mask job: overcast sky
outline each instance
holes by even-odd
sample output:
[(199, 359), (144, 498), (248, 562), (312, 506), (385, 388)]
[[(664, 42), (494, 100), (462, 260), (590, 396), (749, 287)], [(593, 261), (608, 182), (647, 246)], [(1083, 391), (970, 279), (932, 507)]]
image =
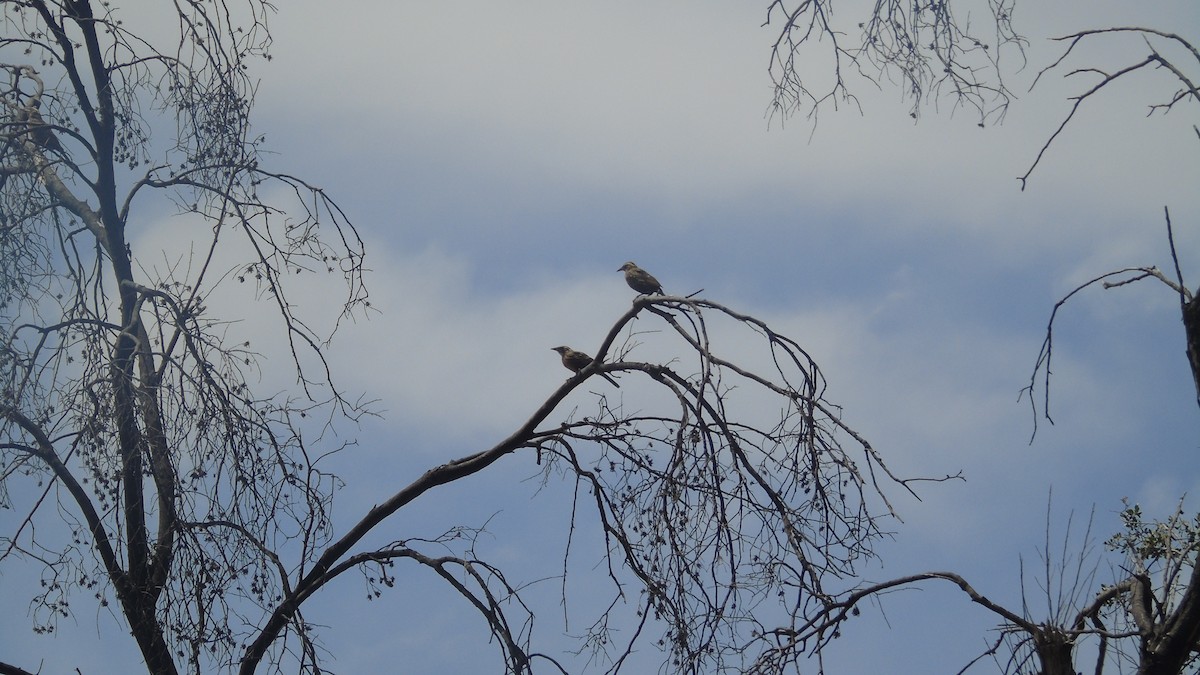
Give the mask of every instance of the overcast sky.
[[(1200, 159), (1196, 105), (1147, 119), (1146, 108), (1176, 90), (1160, 75), (1129, 81), (1082, 111), (1020, 192), (1018, 181), (1087, 80), (1051, 73), (1030, 93), (1033, 75), (1056, 55), (1046, 38), (1078, 29), (1133, 23), (1200, 38), (1195, 0), (1087, 3), (1086, 12), (1021, 5), (1013, 23), (1031, 39), (1028, 68), (1008, 73), (1017, 99), (1003, 124), (980, 129), (972, 116), (928, 108), (915, 124), (895, 89), (852, 83), (864, 109), (824, 110), (815, 129), (802, 115), (783, 124), (767, 116), (772, 86), (765, 70), (774, 28), (762, 28), (766, 3), (726, 2), (319, 2), (282, 2), (272, 24), (275, 59), (262, 67), (255, 128), (267, 135), (274, 165), (329, 188), (366, 240), (374, 316), (339, 333), (331, 347), (343, 388), (377, 398), (384, 415), (356, 432), (361, 444), (338, 467), (348, 482), (335, 513), (343, 526), (433, 465), (489, 447), (517, 427), (566, 376), (550, 347), (566, 343), (591, 352), (632, 298), (616, 268), (630, 258), (653, 272), (669, 290), (703, 293), (780, 326), (814, 355), (830, 381), (829, 396), (898, 473), (911, 476), (964, 472), (967, 482), (923, 485), (920, 502), (891, 491), (903, 521), (863, 575), (873, 581), (928, 570), (956, 570), (998, 603), (1020, 608), (1020, 557), (1030, 566), (1045, 542), (1047, 496), (1053, 488), (1052, 527), (1061, 532), (1072, 509), (1078, 526), (1094, 505), (1097, 538), (1116, 532), (1122, 496), (1162, 517), (1182, 494), (1200, 492), (1200, 417), (1185, 360), (1177, 297), (1157, 282), (1083, 294), (1059, 313), (1052, 398), (1055, 426), (1043, 422), (1032, 445), (1033, 417), (1018, 393), (1028, 383), (1054, 302), (1084, 280), (1123, 266), (1156, 265), (1170, 271), (1162, 207), (1171, 207), (1182, 264), (1193, 288), (1200, 284)], [(339, 672), (496, 672), (479, 616), (425, 577), (408, 577), (378, 602), (365, 603), (362, 583), (349, 576), (309, 609)], [(894, 596), (848, 629), (827, 663), (833, 672), (954, 673), (987, 646), (995, 620), (960, 594), (934, 587)], [(431, 495), (385, 528), (387, 538), (437, 533), (443, 522), (492, 523), (481, 556), (507, 561), (518, 578), (531, 546), (562, 532), (563, 492), (538, 494), (528, 458), (513, 460)], [(95, 648), (97, 672), (119, 672), (136, 649), (123, 629), (84, 610), (63, 653), (46, 638), (13, 638), (24, 618), (10, 611), (0, 623), (5, 659), (26, 667), (44, 655), (47, 673), (78, 666), (65, 655)], [(169, 245), (175, 230), (133, 224), (136, 252)], [(536, 629), (552, 645), (563, 626), (551, 591)], [(1146, 49), (1134, 39), (1102, 57), (1140, 59)]]

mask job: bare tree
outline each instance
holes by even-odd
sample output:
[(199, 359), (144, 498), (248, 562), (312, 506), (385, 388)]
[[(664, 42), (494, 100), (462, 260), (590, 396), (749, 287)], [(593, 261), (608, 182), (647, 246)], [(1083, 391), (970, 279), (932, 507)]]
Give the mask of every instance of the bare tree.
[[(1078, 556), (1067, 555), (1066, 548), (1071, 539), (1070, 523), (1063, 538), (1063, 553), (1054, 557), (1048, 509), (1046, 537), (1036, 592), (1044, 595), (1046, 614), (1037, 616), (1022, 571), (1023, 602), (1021, 608), (1008, 608), (988, 598), (961, 575), (950, 571), (925, 572), (852, 588), (805, 615), (802, 621), (763, 634), (762, 639), (770, 645), (751, 672), (772, 673), (805, 657), (817, 656), (859, 611), (861, 602), (901, 589), (933, 581), (948, 582), (1001, 620), (998, 637), (990, 647), (958, 672), (965, 672), (990, 657), (1004, 674), (1076, 675), (1080, 645), (1091, 639), (1096, 643), (1090, 671), (1103, 674), (1106, 667), (1130, 668), (1140, 675), (1179, 674), (1200, 661), (1200, 515), (1185, 515), (1182, 499), (1172, 518), (1164, 522), (1145, 522), (1139, 507), (1126, 501), (1122, 516), (1125, 531), (1108, 538), (1106, 547), (1123, 555), (1116, 577), (1099, 588), (1095, 565), (1088, 567), (1091, 551), (1091, 519)], [(1113, 289), (1146, 280), (1158, 281), (1179, 297), (1186, 353), (1200, 401), (1200, 372), (1196, 358), (1200, 341), (1200, 296), (1186, 285), (1175, 247), (1169, 211), (1165, 213), (1174, 269), (1173, 279), (1156, 267), (1125, 268), (1101, 275), (1076, 287), (1055, 305), (1029, 385), (1021, 392), (1029, 397), (1035, 416), (1053, 422), (1048, 410), (1055, 323), (1067, 301), (1091, 287)], [(1035, 391), (1042, 392), (1040, 411)]]
[[(1052, 613), (1035, 618), (1027, 605), (1016, 611), (993, 602), (955, 572), (927, 572), (853, 589), (791, 631), (773, 636), (781, 655), (816, 654), (855, 612), (860, 602), (900, 588), (932, 581), (948, 581), (1003, 621), (999, 639), (981, 657), (995, 657), (1003, 672), (1074, 675), (1078, 643), (1089, 638), (1098, 642), (1093, 671), (1099, 673), (1114, 662), (1143, 673), (1179, 673), (1195, 663), (1200, 644), (1200, 579), (1194, 522), (1179, 510), (1167, 523), (1144, 523), (1137, 505), (1125, 505), (1125, 531), (1110, 538), (1108, 548), (1126, 555), (1123, 571), (1111, 584), (1089, 592), (1094, 576), (1074, 574), (1067, 593), (1051, 598)], [(803, 0), (768, 4), (767, 23), (780, 26), (768, 69), (777, 84), (773, 107), (784, 115), (806, 110), (813, 117), (828, 103), (857, 103), (850, 81), (852, 75), (871, 85), (898, 84), (911, 102), (910, 115), (916, 118), (922, 104), (949, 98), (955, 110), (966, 108), (977, 114), (980, 125), (1002, 119), (1012, 99), (1000, 55), (1011, 52), (1024, 67), (1027, 41), (1012, 25), (1015, 3), (1004, 0), (987, 1), (873, 2), (855, 30), (834, 21), (833, 0)], [(1079, 110), (1121, 81), (1158, 72), (1167, 92), (1147, 106), (1149, 115), (1196, 109), (1200, 101), (1200, 52), (1193, 41), (1172, 31), (1131, 25), (1087, 29), (1053, 39), (1065, 45), (1057, 58), (1037, 72), (1034, 85), (1053, 72), (1062, 72), (1067, 80), (1085, 82), (1061, 123), (1052, 131), (1019, 181), (1022, 190), (1056, 139), (1068, 128)], [(1200, 294), (1186, 285), (1176, 251), (1169, 210), (1165, 213), (1175, 274), (1169, 275), (1152, 266), (1133, 267), (1106, 273), (1077, 287), (1055, 305), (1027, 393), (1035, 414), (1034, 434), (1039, 416), (1052, 422), (1048, 408), (1055, 319), (1063, 305), (1078, 293), (1095, 286), (1113, 288), (1144, 280), (1160, 281), (1179, 297), (1187, 361), (1200, 399)], [(1126, 62), (1098, 64), (1079, 54), (1087, 47), (1107, 47), (1128, 40), (1145, 47), (1146, 56)], [(1061, 586), (1068, 571), (1064, 558), (1052, 569), (1048, 537), (1042, 591)], [(832, 81), (826, 71), (800, 71), (808, 56), (825, 49), (833, 61)], [(960, 17), (985, 6), (987, 38)], [(776, 660), (762, 671), (775, 672)]]
[[(1200, 662), (1200, 610), (1197, 601), (1200, 584), (1197, 557), (1200, 552), (1200, 516), (1184, 514), (1182, 501), (1168, 520), (1146, 522), (1138, 505), (1126, 503), (1121, 515), (1125, 529), (1106, 540), (1105, 547), (1122, 555), (1118, 576), (1110, 583), (1097, 585), (1099, 559), (1091, 549), (1091, 518), (1077, 555), (1066, 552), (1072, 538), (1070, 524), (1062, 538), (1063, 552), (1056, 557), (1048, 519), (1046, 538), (1034, 591), (1025, 587), (1026, 571), (1022, 564), (1022, 607), (1009, 608), (990, 599), (959, 574), (947, 571), (924, 572), (858, 588), (838, 599), (787, 636), (787, 647), (809, 654), (818, 652), (825, 637), (839, 631), (849, 618), (859, 613), (862, 602), (903, 588), (944, 581), (960, 589), (969, 600), (995, 615), (1001, 622), (996, 639), (982, 653), (957, 672), (964, 673), (981, 663), (993, 663), (1002, 674), (1035, 673), (1043, 675), (1077, 675), (1079, 660), (1089, 660), (1085, 672), (1102, 673), (1112, 669), (1144, 675), (1180, 674)], [(1046, 606), (1046, 614), (1038, 616), (1032, 608)]]
[[(0, 351), (0, 499), (25, 515), (0, 537), (0, 563), (42, 565), (43, 584), (35, 599), (34, 630), (49, 631), (70, 611), (70, 594), (84, 589), (105, 601), (112, 591), (151, 673), (200, 672), (202, 662), (232, 662), (244, 621), (238, 603), (271, 604), (281, 582), (284, 550), (301, 566), (329, 539), (328, 510), (334, 478), (321, 470), (320, 457), (338, 448), (310, 448), (301, 434), (301, 417), (362, 414), (329, 383), (318, 336), (293, 314), (283, 277), (301, 269), (337, 272), (346, 283), (345, 313), (365, 303), (361, 242), (338, 208), (323, 192), (294, 177), (263, 168), (249, 122), (254, 89), (247, 63), (267, 54), (266, 3), (176, 2), (174, 40), (164, 43), (128, 31), (106, 4), (66, 0), (59, 2), (4, 2), (0, 54), (3, 155), (0, 160), (0, 245), (3, 328)], [(255, 355), (250, 345), (225, 341), (225, 320), (208, 314), (205, 300), (215, 287), (239, 282), (277, 313), (300, 379), (297, 395), (262, 397), (247, 385)], [(130, 243), (164, 201), (211, 228), (208, 249), (159, 273), (147, 257), (135, 258)], [(218, 269), (212, 261), (239, 236), (244, 259), (236, 270)], [(295, 194), (288, 213), (262, 199), (260, 191), (271, 182)]]
[[(1059, 632), (1069, 637), (1072, 646), (1077, 635), (1094, 634), (1101, 639), (1096, 669), (1102, 669), (1111, 642), (1116, 654), (1135, 666), (1139, 674), (1178, 673), (1194, 661), (1200, 646), (1200, 568), (1197, 564), (1197, 548), (1194, 531), (1185, 520), (1182, 501), (1170, 523), (1143, 524), (1139, 507), (1127, 503), (1122, 515), (1126, 531), (1113, 536), (1107, 545), (1126, 556), (1127, 562), (1123, 569), (1127, 575), (1097, 593), (1092, 603), (1080, 608), (1072, 624), (1063, 624)], [(1198, 406), (1200, 398), (1200, 299), (1186, 284), (1176, 249), (1169, 210), (1163, 209), (1174, 270), (1174, 279), (1153, 266), (1116, 270), (1083, 283), (1065, 296), (1054, 308), (1027, 393), (1037, 415), (1034, 393), (1040, 382), (1043, 392), (1041, 414), (1050, 422), (1049, 402), (1054, 326), (1059, 310), (1077, 293), (1096, 286), (1111, 289), (1146, 280), (1158, 281), (1178, 297), (1186, 357), (1196, 386)], [(1137, 641), (1137, 649), (1125, 649), (1124, 641)]]
[[(340, 208), (316, 186), (264, 166), (250, 123), (253, 61), (268, 58), (270, 4), (256, 0), (176, 0), (172, 41), (158, 42), (166, 30), (132, 33), (108, 5), (84, 0), (2, 2), (0, 206), (0, 505), (20, 515), (0, 536), (0, 566), (35, 565), (45, 581), (34, 593), (33, 630), (47, 633), (72, 612), (71, 594), (86, 592), (106, 604), (111, 593), (151, 673), (276, 670), (324, 672), (305, 602), (347, 572), (359, 571), (376, 587), (394, 584), (397, 563), (410, 563), (436, 573), (486, 620), (507, 671), (563, 670), (559, 656), (539, 650), (519, 573), (488, 562), (473, 542), (479, 528), (455, 527), (440, 536), (369, 547), (363, 540), (387, 518), (425, 495), (516, 454), (535, 475), (575, 485), (570, 533), (586, 519), (602, 532), (611, 605), (590, 620), (582, 642), (613, 672), (620, 671), (637, 645), (659, 635), (673, 672), (737, 669), (779, 658), (763, 637), (786, 635), (830, 608), (874, 546), (892, 512), (884, 488), (910, 489), (827, 400), (821, 370), (798, 343), (722, 304), (690, 296), (642, 296), (616, 321), (589, 365), (552, 392), (528, 420), (495, 446), (431, 469), (381, 502), (344, 533), (333, 532), (328, 512), (338, 479), (326, 470), (328, 456), (345, 448), (322, 432), (370, 411), (332, 385), (325, 340), (295, 313), (286, 278), (302, 271), (330, 274), (345, 286), (341, 317), (367, 307), (362, 243)], [(213, 293), (231, 287), (272, 309), (297, 377), (294, 389), (265, 396), (249, 385), (261, 357), (250, 344), (228, 340), (228, 317), (211, 314)], [(171, 220), (158, 214), (163, 203), (174, 204), (183, 220), (205, 223), (207, 235), (199, 252), (159, 267), (132, 250), (135, 233)], [(563, 412), (565, 399), (600, 372), (641, 384), (651, 403), (634, 411), (599, 394), (592, 415)], [(667, 363), (637, 358), (651, 333), (669, 345)], [(610, 627), (623, 605), (635, 607), (634, 627), (619, 642)], [(0, 673), (27, 672), (15, 664), (0, 663)], [(733, 349), (756, 336), (756, 350)]]
[[(559, 387), (519, 429), (494, 447), (432, 469), (380, 505), (331, 546), (290, 589), (243, 660), (242, 673), (250, 673), (305, 599), (342, 574), (365, 565), (375, 567), (369, 581), (392, 585), (394, 561), (405, 560), (432, 568), (485, 616), (510, 672), (528, 672), (540, 660), (562, 670), (554, 656), (536, 651), (530, 633), (535, 612), (521, 598), (521, 589), (499, 568), (475, 556), (472, 533), (460, 527), (430, 541), (405, 540), (360, 553), (350, 552), (378, 523), (428, 491), (483, 470), (504, 456), (520, 453), (540, 464), (546, 481), (564, 477), (576, 486), (570, 531), (589, 513), (602, 530), (608, 553), (602, 567), (614, 593), (609, 608), (590, 620), (583, 643), (616, 673), (648, 631), (660, 630), (674, 672), (740, 669), (758, 659), (762, 634), (783, 629), (826, 607), (841, 586), (852, 582), (856, 565), (873, 556), (872, 544), (882, 533), (878, 519), (892, 514), (883, 489), (888, 482), (909, 489), (909, 482), (893, 476), (876, 450), (841, 419), (841, 413), (824, 398), (825, 382), (816, 364), (799, 345), (755, 319), (707, 299), (659, 295), (639, 297), (607, 334), (593, 362)], [(594, 415), (556, 419), (564, 399), (593, 374), (634, 374), (666, 392), (664, 411), (631, 413), (598, 394)], [(646, 328), (631, 329), (644, 318), (664, 323), (680, 357), (668, 364), (633, 359)], [(725, 359), (714, 335), (733, 330), (759, 336), (759, 368)], [(636, 587), (637, 626), (624, 641), (612, 631), (617, 605), (628, 604)], [(604, 362), (623, 333), (615, 358)], [(465, 550), (447, 554), (456, 542)], [(751, 411), (771, 410), (765, 418)], [(745, 336), (727, 342), (745, 344)]]

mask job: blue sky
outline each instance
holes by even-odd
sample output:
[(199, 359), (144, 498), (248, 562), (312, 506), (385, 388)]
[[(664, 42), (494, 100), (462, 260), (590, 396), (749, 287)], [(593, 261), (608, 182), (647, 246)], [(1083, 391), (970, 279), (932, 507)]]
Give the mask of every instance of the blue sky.
[[(565, 376), (550, 347), (568, 343), (591, 352), (632, 297), (615, 268), (630, 258), (652, 271), (671, 292), (705, 288), (705, 296), (755, 314), (796, 339), (815, 356), (831, 382), (829, 396), (900, 474), (936, 476), (963, 470), (968, 482), (925, 485), (919, 502), (891, 490), (903, 521), (863, 575), (873, 581), (928, 570), (955, 570), (996, 601), (1019, 608), (1019, 556), (1034, 562), (1045, 535), (1047, 497), (1053, 487), (1052, 528), (1095, 507), (1098, 538), (1115, 531), (1122, 496), (1162, 517), (1183, 493), (1197, 494), (1200, 420), (1184, 355), (1176, 296), (1156, 283), (1085, 293), (1059, 314), (1052, 399), (1056, 425), (1043, 424), (1031, 445), (1032, 416), (1018, 393), (1028, 382), (1054, 301), (1089, 278), (1122, 266), (1170, 266), (1161, 209), (1170, 205), (1184, 271), (1194, 289), (1200, 281), (1200, 154), (1196, 150), (1196, 105), (1147, 119), (1145, 106), (1175, 91), (1164, 78), (1133, 79), (1083, 110), (1021, 192), (1017, 182), (1082, 85), (1053, 73), (1030, 92), (1032, 77), (1056, 54), (1047, 37), (1101, 25), (1146, 25), (1200, 38), (1194, 0), (1091, 3), (1086, 13), (1021, 5), (1014, 22), (1031, 39), (1028, 68), (1008, 75), (1018, 97), (1004, 124), (979, 130), (970, 116), (927, 108), (916, 125), (894, 89), (854, 84), (864, 109), (824, 110), (815, 129), (802, 117), (770, 123), (764, 8), (754, 3), (344, 2), (337, 6), (306, 0), (281, 4), (273, 23), (275, 59), (262, 67), (256, 120), (279, 166), (328, 188), (358, 226), (367, 244), (375, 317), (347, 326), (331, 344), (342, 387), (378, 398), (385, 415), (354, 432), (361, 445), (337, 460), (348, 485), (335, 512), (343, 526), (433, 465), (491, 446), (518, 425)], [(327, 589), (310, 611), (339, 672), (488, 672), (493, 655), (476, 614), (428, 578), (402, 577), (400, 586), (370, 604), (354, 577)], [(442, 523), (490, 524), (486, 553), (535, 579), (553, 573), (559, 561), (537, 556), (561, 530), (564, 492), (554, 487), (537, 496), (533, 467), (516, 457), (422, 500), (385, 527), (380, 539), (438, 533)], [(831, 672), (953, 673), (983, 649), (995, 620), (955, 591), (928, 587), (885, 599), (886, 618), (870, 609), (829, 654)], [(22, 635), (19, 611), (0, 619), (4, 660), (28, 666), (44, 656), (46, 673), (71, 670), (86, 653), (95, 673), (123, 671), (135, 649), (120, 624), (84, 608), (58, 641)], [(156, 219), (134, 234), (136, 251), (177, 246), (178, 226)], [(537, 632), (553, 645), (562, 625), (553, 587), (547, 587)], [(328, 318), (329, 297), (313, 279), (305, 295), (312, 311)], [(1144, 48), (1134, 41), (1097, 58), (1141, 58)], [(253, 317), (234, 329), (257, 335), (268, 329)], [(19, 576), (0, 577), (7, 597)]]

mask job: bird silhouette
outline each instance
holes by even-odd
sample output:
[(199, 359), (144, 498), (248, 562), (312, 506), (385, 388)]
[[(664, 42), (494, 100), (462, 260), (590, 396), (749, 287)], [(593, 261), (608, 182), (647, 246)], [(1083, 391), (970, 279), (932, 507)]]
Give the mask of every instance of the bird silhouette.
[(38, 108), (40, 102), (35, 100), (18, 112), (18, 120), (26, 124), (31, 138), (35, 143), (44, 148), (62, 153), (64, 149), (50, 127), (44, 121)]
[(653, 294), (651, 293), (663, 294), (663, 290), (659, 281), (652, 275), (638, 266), (634, 262), (630, 261), (623, 264), (618, 271), (623, 271), (628, 285), (634, 290), (642, 294)]
[[(590, 365), (593, 361), (592, 357), (583, 352), (575, 350), (566, 346), (559, 346), (551, 349), (560, 354), (563, 366), (576, 373)], [(613, 378), (602, 372), (598, 373), (615, 386), (619, 388), (620, 386)]]

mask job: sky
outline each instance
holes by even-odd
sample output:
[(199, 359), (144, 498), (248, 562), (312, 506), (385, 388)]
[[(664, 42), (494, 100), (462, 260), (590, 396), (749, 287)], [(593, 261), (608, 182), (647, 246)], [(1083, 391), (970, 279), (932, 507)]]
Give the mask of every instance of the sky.
[[(962, 471), (967, 481), (922, 485), (919, 500), (889, 490), (901, 519), (863, 576), (871, 582), (928, 570), (955, 570), (996, 602), (1020, 608), (1020, 564), (1036, 566), (1050, 527), (1056, 545), (1073, 512), (1075, 535), (1093, 508), (1095, 540), (1116, 532), (1122, 497), (1163, 518), (1184, 494), (1200, 495), (1200, 417), (1185, 359), (1177, 296), (1156, 281), (1080, 294), (1058, 314), (1051, 424), (1035, 421), (1021, 389), (1028, 384), (1054, 303), (1084, 281), (1124, 266), (1171, 267), (1162, 209), (1170, 207), (1182, 269), (1193, 290), (1200, 284), (1200, 157), (1196, 144), (1197, 105), (1148, 118), (1146, 106), (1175, 91), (1160, 75), (1128, 81), (1081, 110), (1021, 191), (1018, 181), (1088, 80), (1052, 71), (1030, 90), (1034, 75), (1057, 55), (1050, 37), (1103, 25), (1145, 25), (1200, 39), (1200, 18), (1192, 0), (1090, 3), (1084, 19), (1069, 7), (1019, 6), (1013, 23), (1030, 39), (1027, 67), (1009, 73), (1016, 99), (1003, 123), (980, 129), (972, 116), (928, 106), (915, 123), (895, 88), (852, 83), (863, 107), (822, 110), (819, 120), (771, 118), (765, 6), (731, 2), (390, 2), (283, 2), (272, 22), (274, 60), (261, 68), (255, 124), (267, 136), (271, 162), (328, 189), (366, 241), (373, 315), (342, 327), (329, 351), (343, 389), (378, 399), (381, 417), (341, 431), (359, 442), (336, 466), (347, 482), (335, 511), (342, 527), (432, 466), (490, 447), (521, 424), (566, 375), (550, 347), (566, 343), (591, 352), (632, 298), (616, 267), (634, 259), (675, 292), (704, 288), (704, 296), (760, 317), (795, 339), (816, 358), (830, 382), (828, 396), (900, 475), (933, 477)], [(478, 616), (427, 578), (411, 577), (373, 603), (353, 577), (325, 591), (310, 610), (336, 672), (497, 672)], [(889, 596), (848, 630), (827, 655), (829, 672), (954, 673), (985, 648), (996, 621), (958, 592), (934, 586)], [(486, 552), (537, 579), (547, 565), (535, 557), (562, 532), (563, 486), (537, 491), (534, 468), (514, 459), (425, 497), (389, 522), (380, 537), (436, 534), (441, 523), (489, 524)], [(2, 660), (66, 673), (86, 654), (95, 673), (128, 670), (134, 647), (118, 622), (86, 608), (55, 640), (20, 634), (20, 611), (0, 618)], [(171, 249), (181, 226), (157, 215), (135, 230), (134, 250)], [(552, 646), (563, 629), (553, 587), (531, 591), (547, 604), (537, 630)], [(315, 279), (303, 308), (329, 321), (331, 300)], [(1145, 48), (1134, 40), (1111, 47), (1096, 58), (1139, 60)], [(249, 317), (234, 329), (256, 334), (270, 329)], [(1097, 558), (1105, 582), (1111, 559)], [(584, 392), (567, 405), (588, 405)]]

